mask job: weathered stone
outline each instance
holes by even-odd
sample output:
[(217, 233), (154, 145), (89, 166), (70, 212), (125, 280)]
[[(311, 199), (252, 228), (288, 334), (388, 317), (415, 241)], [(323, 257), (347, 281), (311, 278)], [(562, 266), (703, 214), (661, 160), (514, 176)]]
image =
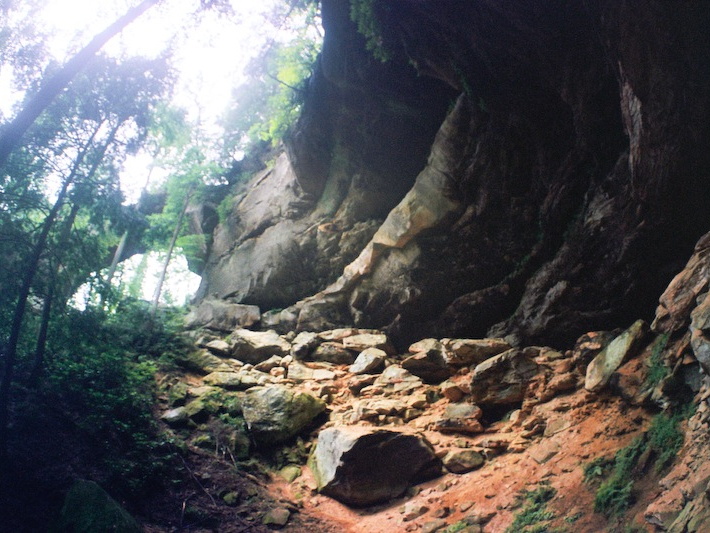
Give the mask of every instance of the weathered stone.
[(311, 352), (319, 345), (321, 341), (317, 333), (302, 331), (292, 340), (291, 355), (296, 359), (307, 359)]
[(239, 373), (241, 384), (240, 389), (245, 390), (255, 386), (262, 386), (271, 383), (275, 381), (270, 374), (258, 371), (254, 368), (252, 369), (243, 371)]
[(212, 408), (207, 401), (201, 398), (198, 398), (188, 403), (184, 408), (186, 415), (195, 422), (200, 423), (205, 421), (211, 415)]
[(336, 373), (330, 370), (321, 368), (313, 369), (312, 379), (316, 381), (323, 381), (334, 380), (336, 377)]
[(464, 393), (462, 389), (455, 383), (447, 380), (440, 384), (440, 390), (443, 396), (448, 400), (452, 402), (458, 402), (464, 397)]
[(125, 533), (139, 533), (143, 530), (133, 517), (117, 502), (97, 484), (92, 481), (79, 480), (74, 483), (66, 496), (59, 519), (52, 530), (57, 531), (70, 531), (76, 533), (110, 532)]
[(415, 502), (407, 502), (403, 507), (401, 511), (403, 516), (402, 518), (405, 522), (413, 520), (425, 514), (429, 511), (429, 507), (420, 504)]
[(380, 416), (385, 416), (400, 415), (404, 413), (409, 406), (402, 401), (390, 399), (379, 399), (377, 400), (364, 400), (356, 403), (353, 410), (352, 422), (356, 422), (360, 420), (369, 420), (376, 419)]
[(360, 333), (342, 339), (343, 346), (348, 349), (357, 352), (361, 352), (368, 348), (377, 348), (383, 350), (389, 355), (395, 354), (395, 351), (386, 335), (381, 333)]
[(375, 330), (365, 330), (353, 328), (338, 328), (330, 330), (322, 331), (317, 334), (319, 338), (325, 341), (332, 341), (339, 342), (343, 340), (344, 338), (363, 333), (379, 333)]
[(216, 339), (207, 343), (205, 346), (206, 349), (213, 354), (222, 357), (227, 357), (230, 355), (231, 349), (230, 345), (227, 342), (220, 339)]
[(281, 338), (275, 331), (271, 330), (263, 332), (243, 329), (236, 329), (231, 336), (232, 346), (232, 354), (238, 359), (247, 363), (255, 364), (266, 360), (274, 355), (283, 357), (290, 354), (291, 346), (288, 342)]
[(308, 380), (313, 379), (314, 375), (314, 370), (306, 365), (297, 362), (293, 362), (288, 366), (287, 373), (288, 378), (297, 382), (300, 382)]
[(278, 507), (268, 511), (262, 519), (262, 523), (265, 525), (269, 525), (278, 527), (282, 527), (287, 524), (291, 514), (289, 510), (283, 507)]
[(462, 474), (473, 470), (481, 466), (485, 461), (483, 455), (477, 451), (466, 449), (461, 450), (453, 450), (448, 452), (442, 459), (443, 465), (451, 472), (455, 474)]
[(347, 384), (348, 388), (353, 395), (359, 395), (362, 389), (373, 384), (376, 378), (376, 375), (363, 375), (350, 379)]
[(251, 435), (258, 444), (265, 445), (272, 445), (291, 439), (312, 423), (315, 418), (325, 410), (325, 403), (306, 393), (298, 393), (280, 385), (274, 385), (267, 387), (254, 387), (247, 391), (244, 397), (242, 406), (244, 418)]
[(452, 375), (453, 371), (447, 364), (442, 354), (442, 351), (434, 350), (429, 350), (413, 354), (402, 361), (401, 366), (427, 383), (439, 383)]
[(415, 389), (420, 388), (423, 384), (421, 379), (413, 375), (405, 369), (398, 365), (389, 365), (375, 380), (374, 385), (386, 388), (392, 392), (402, 392)]
[(350, 367), (349, 372), (353, 374), (375, 374), (380, 372), (384, 367), (386, 357), (386, 353), (384, 351), (377, 348), (367, 348), (360, 353)]
[(239, 390), (243, 389), (242, 383), (241, 374), (236, 372), (213, 372), (204, 377), (204, 382), (209, 385), (215, 386), (231, 390)]
[(178, 426), (186, 424), (189, 419), (189, 417), (184, 406), (182, 406), (170, 410), (166, 412), (161, 416), (161, 420), (172, 426)]
[(365, 506), (386, 501), (402, 495), (409, 486), (441, 475), (441, 463), (424, 437), (384, 430), (376, 430), (360, 427), (327, 428), (319, 433), (318, 442), (309, 462), (320, 492), (350, 506)]
[(186, 369), (203, 374), (208, 374), (215, 371), (229, 371), (234, 370), (225, 361), (213, 355), (205, 350), (186, 353), (177, 353), (173, 356), (176, 363)]
[(410, 345), (407, 351), (412, 354), (423, 353), (436, 353), (440, 354), (443, 359), (443, 354), (445, 350), (443, 344), (436, 339), (432, 338), (427, 338), (418, 341)]
[(530, 456), (539, 464), (543, 464), (547, 462), (560, 451), (560, 446), (557, 442), (550, 440), (543, 440), (542, 442), (530, 448), (529, 451)]
[(521, 350), (513, 349), (492, 357), (475, 367), (471, 379), (471, 400), (475, 403), (482, 405), (516, 404), (523, 400), (529, 381), (538, 373), (538, 365)]
[(659, 332), (671, 333), (682, 329), (690, 323), (692, 310), (696, 307), (700, 295), (707, 290), (710, 279), (710, 231), (700, 238), (695, 247), (694, 253), (682, 271), (676, 275), (659, 299), (659, 305), (656, 311), (656, 315), (651, 327), (654, 331)]
[(316, 361), (327, 362), (335, 364), (352, 364), (355, 358), (353, 352), (347, 349), (341, 343), (335, 342), (330, 342), (326, 341), (319, 345), (310, 356), (311, 360)]
[(443, 418), (437, 421), (435, 425), (436, 430), (443, 433), (452, 433), (475, 434), (483, 432), (484, 429), (480, 421), (483, 414), (481, 408), (476, 405), (468, 403), (456, 403), (447, 405)]
[(421, 529), (421, 533), (433, 533), (440, 530), (444, 529), (447, 525), (446, 521), (442, 519), (435, 519), (437, 520), (430, 521), (423, 524)]
[(282, 357), (275, 355), (268, 359), (254, 365), (254, 369), (258, 371), (268, 373), (274, 368), (281, 366), (283, 359)]
[(192, 328), (203, 327), (219, 331), (228, 332), (232, 331), (237, 327), (250, 327), (259, 322), (260, 318), (260, 311), (257, 306), (249, 305), (228, 303), (222, 300), (203, 300), (197, 308), (192, 310), (190, 314), (186, 317), (186, 328)]
[(614, 372), (626, 361), (635, 355), (641, 346), (648, 332), (648, 326), (643, 320), (638, 320), (622, 334), (617, 337), (603, 350), (594, 358), (587, 368), (585, 386), (587, 390), (595, 392), (601, 390), (608, 382)]
[(302, 475), (302, 470), (300, 466), (296, 465), (287, 465), (279, 470), (279, 475), (285, 480), (290, 483)]
[(703, 369), (706, 375), (710, 375), (710, 292), (708, 292), (703, 299), (691, 313), (691, 322), (690, 326), (691, 338), (691, 345), (696, 358)]
[(184, 405), (189, 393), (189, 387), (185, 383), (181, 382), (176, 382), (170, 387), (168, 395), (168, 401), (169, 405), (174, 406)]
[(440, 343), (444, 346), (448, 365), (461, 366), (474, 364), (478, 364), (493, 356), (497, 355), (511, 349), (511, 345), (503, 339), (497, 338), (471, 339), (461, 339), (443, 338)]

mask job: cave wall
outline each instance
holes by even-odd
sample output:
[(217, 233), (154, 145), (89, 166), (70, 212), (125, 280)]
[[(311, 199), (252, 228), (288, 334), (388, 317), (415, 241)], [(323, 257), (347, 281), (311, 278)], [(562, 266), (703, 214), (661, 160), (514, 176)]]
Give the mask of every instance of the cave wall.
[[(302, 232), (318, 224), (304, 255), (313, 265), (296, 273), (303, 286), (276, 299), (227, 287), (213, 292), (267, 308), (291, 306), (284, 312), (271, 314), (269, 324), (302, 329), (348, 324), (384, 328), (401, 344), (420, 337), (501, 335), (520, 343), (565, 344), (589, 329), (613, 327), (652, 314), (659, 294), (689, 255), (697, 238), (709, 228), (710, 211), (703, 208), (710, 191), (709, 162), (710, 5), (702, 1), (610, 1), (488, 0), (435, 2), (380, 0), (374, 3), (381, 43), (394, 59), (383, 65), (369, 55), (349, 18), (347, 2), (323, 1), (323, 18), (327, 39), (301, 118), (289, 142), (287, 159), (304, 209), (288, 226)], [(220, 268), (249, 239), (234, 231), (209, 261), (205, 283), (209, 291), (231, 276)], [(340, 255), (343, 234), (362, 223), (369, 229)], [(283, 281), (260, 285), (262, 295), (278, 293)], [(294, 261), (276, 250), (272, 260), (287, 267)], [(238, 259), (241, 264), (259, 265), (252, 251)]]

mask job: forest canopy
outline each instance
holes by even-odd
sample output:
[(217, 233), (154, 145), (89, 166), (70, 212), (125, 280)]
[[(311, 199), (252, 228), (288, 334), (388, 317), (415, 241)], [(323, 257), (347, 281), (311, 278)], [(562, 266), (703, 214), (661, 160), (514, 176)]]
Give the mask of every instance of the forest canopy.
[[(75, 39), (57, 45), (57, 33), (41, 21), (52, 0), (0, 1), (0, 230), (0, 433), (0, 467), (7, 467), (13, 452), (12, 430), (24, 417), (23, 398), (31, 394), (74, 414), (93, 406), (91, 423), (79, 426), (94, 437), (123, 442), (122, 448), (147, 460), (160, 444), (149, 414), (156, 358), (169, 349), (177, 349), (172, 339), (165, 277), (172, 258), (201, 248), (200, 236), (188, 236), (186, 213), (191, 204), (208, 201), (219, 203), (234, 183), (234, 167), (239, 158), (257, 158), (264, 163), (298, 116), (303, 94), (322, 40), (317, 3), (289, 0), (264, 3), (194, 0), (187, 11), (172, 11), (178, 4), (169, 0), (142, 0), (121, 13), (115, 4), (102, 10), (111, 17), (82, 30)], [(229, 33), (244, 30), (246, 18), (252, 26), (252, 45), (246, 50), (212, 50), (216, 56), (241, 55), (242, 71), (230, 81), (230, 100), (222, 102), (223, 113), (215, 113), (209, 90), (194, 83), (203, 74), (192, 72), (185, 58), (192, 42), (211, 30)], [(172, 30), (153, 54), (135, 54), (142, 44), (129, 41), (131, 26), (145, 18), (152, 24), (165, 19)], [(126, 456), (111, 461), (126, 490), (137, 490), (147, 481), (146, 472), (126, 473), (134, 459)], [(145, 302), (144, 278), (156, 276), (152, 303)], [(162, 259), (158, 272), (147, 273), (150, 252)], [(123, 269), (123, 261), (140, 252), (145, 258), (131, 269)]]

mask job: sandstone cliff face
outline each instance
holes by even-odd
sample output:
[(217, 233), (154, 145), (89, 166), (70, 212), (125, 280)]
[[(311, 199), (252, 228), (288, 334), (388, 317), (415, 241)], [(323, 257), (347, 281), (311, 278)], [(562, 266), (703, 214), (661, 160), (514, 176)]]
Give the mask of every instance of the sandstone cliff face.
[(321, 329), (345, 324), (386, 329), (399, 344), (426, 336), (506, 336), (514, 343), (566, 344), (590, 329), (605, 329), (651, 314), (658, 296), (690, 254), (697, 239), (710, 227), (710, 212), (702, 206), (710, 191), (710, 92), (710, 7), (704, 2), (602, 2), (466, 0), (443, 3), (385, 0), (374, 3), (383, 43), (393, 58), (383, 65), (369, 56), (349, 17), (348, 2), (323, 1), (326, 38), (301, 119), (276, 166), (255, 177), (226, 223), (216, 227), (201, 294), (287, 310), (268, 319), (284, 329)]

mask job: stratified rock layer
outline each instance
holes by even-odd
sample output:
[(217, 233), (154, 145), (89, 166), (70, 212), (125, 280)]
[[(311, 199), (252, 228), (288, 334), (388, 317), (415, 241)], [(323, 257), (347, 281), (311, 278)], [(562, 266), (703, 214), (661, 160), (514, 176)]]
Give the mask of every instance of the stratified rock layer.
[(343, 325), (384, 328), (400, 347), (424, 337), (505, 337), (510, 343), (567, 345), (587, 330), (611, 329), (647, 314), (654, 301), (710, 222), (706, 203), (710, 190), (710, 97), (704, 88), (710, 85), (710, 5), (706, 2), (647, 1), (641, 10), (632, 2), (454, 0), (446, 3), (385, 0), (373, 4), (381, 44), (392, 58), (385, 65), (370, 56), (350, 17), (348, 2), (322, 1), (325, 43), (306, 95), (302, 116), (287, 143), (287, 153), (235, 195), (232, 215), (215, 229), (201, 293), (280, 310), (267, 315), (271, 327), (317, 331)]

